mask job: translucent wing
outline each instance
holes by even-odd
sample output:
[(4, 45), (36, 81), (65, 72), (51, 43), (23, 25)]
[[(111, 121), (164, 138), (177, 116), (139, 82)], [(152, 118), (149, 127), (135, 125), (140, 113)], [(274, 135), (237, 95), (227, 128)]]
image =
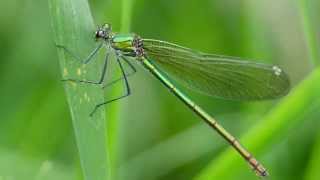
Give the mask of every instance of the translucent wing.
[(170, 77), (189, 88), (208, 95), (226, 99), (239, 100), (249, 100), (270, 99), (282, 96), (288, 93), (290, 86), (289, 80), (286, 74), (279, 67), (270, 65), (244, 61), (238, 58), (232, 57), (209, 54), (199, 52), (167, 42), (149, 39), (144, 39), (144, 49), (146, 53), (146, 57), (151, 61), (161, 70)]

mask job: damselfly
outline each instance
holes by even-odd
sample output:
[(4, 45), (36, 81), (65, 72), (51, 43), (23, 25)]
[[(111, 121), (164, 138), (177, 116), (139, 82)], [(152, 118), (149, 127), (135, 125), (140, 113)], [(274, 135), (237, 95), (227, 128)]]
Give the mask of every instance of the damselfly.
[[(82, 62), (87, 63), (92, 60), (99, 50), (103, 47), (107, 47), (107, 52), (102, 70), (101, 78), (97, 81), (87, 81), (71, 79), (67, 79), (67, 81), (96, 84), (103, 84), (107, 67), (109, 53), (114, 53), (118, 64), (120, 68), (122, 76), (119, 80), (124, 80), (126, 87), (126, 94), (122, 96), (102, 103), (95, 106), (90, 116), (100, 107), (111, 102), (125, 97), (130, 95), (130, 88), (127, 77), (131, 74), (124, 72), (123, 63), (125, 63), (131, 68), (133, 73), (137, 71), (131, 63), (132, 59), (138, 61), (155, 77), (186, 105), (204, 120), (207, 124), (213, 128), (228, 142), (237, 150), (242, 157), (246, 160), (259, 176), (267, 176), (268, 174), (265, 168), (227, 131), (211, 116), (195, 103), (190, 98), (174, 85), (172, 79), (177, 81), (189, 88), (205, 94), (211, 96), (234, 100), (260, 100), (277, 98), (288, 94), (290, 84), (287, 75), (277, 66), (246, 61), (233, 57), (203, 53), (171, 43), (158, 40), (148, 39), (143, 39), (134, 34), (121, 34), (113, 33), (110, 24), (104, 24), (95, 31), (95, 37), (99, 44)], [(63, 48), (67, 53), (80, 60), (82, 60), (67, 48), (59, 44), (58, 48)]]

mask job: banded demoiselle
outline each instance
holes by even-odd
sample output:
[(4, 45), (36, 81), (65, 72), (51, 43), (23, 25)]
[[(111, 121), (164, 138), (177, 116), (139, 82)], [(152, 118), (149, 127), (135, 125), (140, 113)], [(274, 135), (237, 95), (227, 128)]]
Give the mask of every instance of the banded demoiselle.
[[(174, 85), (173, 80), (191, 89), (210, 96), (233, 100), (261, 100), (278, 98), (287, 94), (289, 90), (290, 84), (288, 77), (284, 71), (277, 66), (247, 61), (234, 57), (210, 54), (204, 53), (171, 43), (163, 41), (151, 39), (143, 39), (135, 34), (120, 34), (112, 32), (111, 24), (104, 24), (97, 29), (95, 33), (95, 39), (100, 43), (83, 61), (66, 47), (62, 45), (57, 45), (57, 47), (62, 48), (68, 53), (85, 64), (91, 61), (93, 58), (102, 47), (106, 47), (108, 51), (103, 65), (101, 78), (97, 81), (87, 81), (71, 79), (67, 79), (67, 81), (96, 84), (104, 84), (105, 75), (107, 70), (107, 66), (109, 53), (114, 53), (121, 71), (122, 77), (117, 80), (124, 80), (126, 87), (126, 94), (121, 96), (96, 105), (90, 116), (101, 106), (128, 96), (131, 92), (127, 77), (137, 71), (131, 63), (132, 60), (137, 60), (155, 77), (189, 108), (193, 111), (210, 126), (218, 132), (249, 164), (259, 176), (268, 176), (267, 170), (241, 145), (237, 139), (226, 130), (211, 116)], [(132, 69), (132, 73), (125, 73), (123, 63), (125, 63)]]

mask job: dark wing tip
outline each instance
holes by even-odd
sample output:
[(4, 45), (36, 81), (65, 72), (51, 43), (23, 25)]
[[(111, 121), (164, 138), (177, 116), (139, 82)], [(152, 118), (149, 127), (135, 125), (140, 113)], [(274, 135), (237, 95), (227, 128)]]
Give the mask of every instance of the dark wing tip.
[(272, 66), (272, 70), (273, 72), (270, 78), (269, 85), (271, 91), (273, 91), (273, 96), (269, 97), (272, 98), (278, 98), (286, 95), (289, 93), (291, 85), (290, 84), (289, 76), (283, 70), (277, 66)]

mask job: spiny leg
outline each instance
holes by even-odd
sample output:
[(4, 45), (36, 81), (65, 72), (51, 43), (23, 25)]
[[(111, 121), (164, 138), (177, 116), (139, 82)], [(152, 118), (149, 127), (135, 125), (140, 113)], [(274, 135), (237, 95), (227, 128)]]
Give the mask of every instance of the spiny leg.
[(98, 81), (88, 81), (84, 80), (70, 79), (65, 79), (61, 81), (69, 81), (78, 83), (82, 83), (93, 84), (98, 85), (103, 83), (105, 78), (105, 75), (107, 71), (107, 68), (109, 56), (109, 52), (106, 53), (108, 54), (106, 54), (104, 63), (103, 68), (101, 72), (100, 80)]
[(90, 113), (90, 117), (91, 116), (96, 112), (98, 108), (102, 106), (117, 100), (119, 100), (128, 96), (131, 94), (131, 90), (126, 76), (125, 72), (118, 56), (116, 56), (116, 59), (119, 65), (123, 78), (125, 82), (126, 92), (127, 93), (121, 96), (104, 102), (96, 105), (92, 112)]
[[(126, 62), (128, 64), (132, 71), (132, 72), (125, 74), (126, 77), (128, 77), (136, 73), (137, 72), (136, 68), (132, 65), (128, 59), (123, 56), (121, 56), (121, 59), (123, 59), (125, 63)], [(124, 77), (120, 77), (120, 78), (114, 80), (103, 86), (103, 88), (109, 87), (110, 86), (124, 79)]]
[(73, 52), (63, 45), (56, 44), (56, 47), (59, 48), (63, 49), (66, 52), (70, 55), (75, 59), (79, 61), (84, 64), (85, 64), (89, 63), (101, 48), (103, 46), (103, 42), (101, 42), (96, 48), (92, 50), (88, 56), (83, 60)]

